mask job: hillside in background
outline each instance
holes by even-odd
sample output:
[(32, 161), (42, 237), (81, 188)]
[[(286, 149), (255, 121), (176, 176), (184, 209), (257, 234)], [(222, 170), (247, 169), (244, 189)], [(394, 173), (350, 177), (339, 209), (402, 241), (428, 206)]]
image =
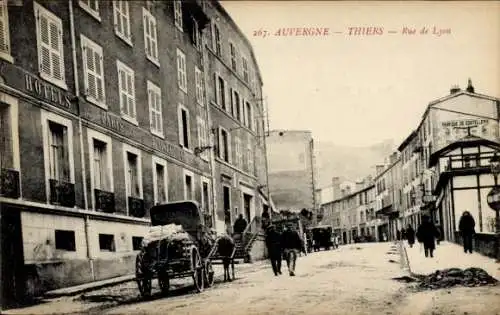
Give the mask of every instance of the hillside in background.
[(328, 142), (315, 142), (316, 168), (318, 171), (317, 182), (319, 188), (331, 185), (331, 177), (340, 177), (342, 181), (348, 180), (353, 181), (363, 178), (370, 174), (374, 175), (375, 171), (375, 165), (383, 163), (386, 158), (396, 149), (395, 144), (393, 140), (387, 140), (380, 143), (367, 147), (359, 147), (341, 146)]

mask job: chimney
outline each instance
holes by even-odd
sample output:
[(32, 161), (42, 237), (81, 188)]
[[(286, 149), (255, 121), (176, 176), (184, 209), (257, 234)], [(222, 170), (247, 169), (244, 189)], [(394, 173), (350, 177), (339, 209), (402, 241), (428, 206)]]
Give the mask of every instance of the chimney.
[(450, 94), (455, 94), (461, 91), (460, 87), (457, 85), (453, 85), (450, 90)]
[(466, 89), (466, 91), (470, 93), (474, 93), (474, 88), (472, 84), (470, 77), (468, 80), (468, 85)]

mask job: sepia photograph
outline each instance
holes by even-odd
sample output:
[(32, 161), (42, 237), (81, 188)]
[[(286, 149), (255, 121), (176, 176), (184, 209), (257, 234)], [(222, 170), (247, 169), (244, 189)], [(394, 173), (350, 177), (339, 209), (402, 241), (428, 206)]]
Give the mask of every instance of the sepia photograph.
[(0, 315), (111, 314), (359, 315), (500, 315), (500, 1), (387, 1), (101, 0), (0, 0)]

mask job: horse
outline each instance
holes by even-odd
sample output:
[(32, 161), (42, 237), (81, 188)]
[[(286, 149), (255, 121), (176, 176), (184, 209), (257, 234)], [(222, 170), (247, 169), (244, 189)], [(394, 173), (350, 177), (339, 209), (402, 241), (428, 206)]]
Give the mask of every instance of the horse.
[(233, 239), (228, 235), (221, 235), (217, 240), (217, 248), (218, 254), (222, 259), (223, 266), (224, 270), (224, 282), (228, 281), (232, 281), (231, 276), (229, 270), (230, 264), (232, 268), (233, 278), (234, 280), (234, 266), (233, 257), (236, 245)]

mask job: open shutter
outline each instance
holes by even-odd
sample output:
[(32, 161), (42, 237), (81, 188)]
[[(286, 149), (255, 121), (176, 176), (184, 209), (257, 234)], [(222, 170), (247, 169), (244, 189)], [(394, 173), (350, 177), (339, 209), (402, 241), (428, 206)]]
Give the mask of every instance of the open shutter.
[(105, 98), (104, 93), (104, 83), (103, 78), (104, 80), (103, 69), (103, 58), (102, 54), (101, 54), (96, 51), (94, 53), (94, 59), (96, 71), (96, 75), (97, 99), (99, 101), (104, 101)]
[(182, 110), (180, 106), (178, 108), (178, 140), (180, 145), (183, 146), (183, 136), (184, 132), (183, 129), (182, 114)]
[(38, 20), (40, 32), (40, 49), (39, 53), (40, 63), (40, 71), (45, 74), (51, 75), (50, 47), (49, 30), (49, 23), (48, 18), (38, 12)]
[(148, 89), (148, 101), (150, 117), (150, 128), (153, 130), (155, 130), (155, 122), (154, 105), (153, 93), (152, 89)]
[(62, 65), (64, 61), (62, 60), (63, 56), (61, 52), (62, 50), (62, 31), (54, 21), (50, 21), (49, 25), (51, 50), (52, 71), (54, 78), (60, 80), (64, 80), (63, 69)]
[(129, 112), (131, 116), (135, 118), (136, 116), (135, 100), (134, 85), (134, 78), (132, 73), (128, 73), (126, 74), (127, 82), (127, 88), (128, 98)]
[(119, 75), (119, 88), (121, 103), (120, 101), (121, 107), (122, 114), (123, 113), (130, 115), (128, 111), (128, 104), (127, 106), (128, 101), (128, 97), (126, 93), (127, 89), (126, 88), (126, 82), (127, 80), (125, 71), (122, 69), (118, 69)]

